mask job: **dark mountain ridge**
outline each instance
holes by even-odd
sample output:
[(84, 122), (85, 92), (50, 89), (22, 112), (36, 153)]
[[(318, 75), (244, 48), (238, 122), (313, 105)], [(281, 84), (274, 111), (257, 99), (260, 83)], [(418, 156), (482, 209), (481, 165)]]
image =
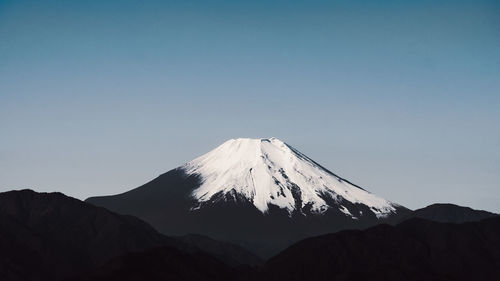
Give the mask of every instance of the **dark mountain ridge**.
[[(57, 279), (71, 273), (85, 271), (125, 252), (145, 249), (171, 243), (175, 241), (160, 234), (147, 224), (134, 217), (115, 214), (101, 207), (95, 207), (60, 193), (37, 193), (30, 190), (4, 192), (0, 194), (0, 212), (2, 219), (1, 239), (7, 247), (10, 243), (18, 244), (16, 248), (37, 253), (36, 255), (19, 257), (35, 263), (44, 264), (44, 268), (49, 269), (48, 273), (50, 277)], [(29, 274), (29, 272), (19, 271), (20, 274)], [(20, 237), (20, 233), (24, 234)]]
[(411, 218), (420, 218), (432, 221), (448, 223), (458, 223), (478, 221), (489, 218), (497, 216), (497, 214), (490, 212), (482, 210), (477, 210), (467, 207), (459, 206), (454, 204), (446, 203), (436, 203), (426, 207), (415, 210), (405, 216), (398, 218), (400, 222), (407, 220)]
[(107, 210), (58, 193), (39, 193), (29, 190), (0, 192), (0, 276), (9, 276), (8, 280), (56, 280), (84, 273), (101, 265), (111, 259), (130, 252), (137, 252), (165, 246), (177, 249), (188, 255), (196, 256), (203, 252), (210, 252), (203, 255), (211, 255), (221, 263), (235, 265), (246, 262), (248, 258), (250, 264), (260, 264), (259, 258), (238, 246), (220, 242), (207, 238), (204, 243), (191, 243), (187, 240), (176, 239), (162, 235), (146, 223), (132, 216), (118, 215)]
[[(263, 266), (256, 268), (227, 267), (213, 260), (192, 261), (193, 257), (189, 257), (170, 252), (161, 247), (117, 257), (79, 281), (121, 280), (136, 281), (147, 279), (151, 281), (170, 280), (193, 280), (188, 278), (194, 276), (198, 280), (220, 280), (253, 281), (260, 280), (325, 281), (355, 281), (383, 281), (403, 280), (416, 281), (424, 280), (439, 281), (450, 281), (497, 280), (500, 273), (500, 216), (479, 221), (459, 224), (434, 222), (418, 218), (413, 218), (395, 226), (383, 224), (364, 230), (346, 230), (330, 234), (305, 239), (291, 246), (266, 262)], [(176, 275), (179, 269), (186, 274)]]
[(413, 218), (395, 226), (382, 224), (363, 231), (357, 230), (348, 230), (306, 239), (295, 244), (271, 259), (265, 264), (257, 279), (262, 280), (306, 280), (310, 281), (331, 280), (462, 280), (497, 280), (500, 273), (500, 216), (479, 221), (460, 224), (434, 222), (418, 218)]

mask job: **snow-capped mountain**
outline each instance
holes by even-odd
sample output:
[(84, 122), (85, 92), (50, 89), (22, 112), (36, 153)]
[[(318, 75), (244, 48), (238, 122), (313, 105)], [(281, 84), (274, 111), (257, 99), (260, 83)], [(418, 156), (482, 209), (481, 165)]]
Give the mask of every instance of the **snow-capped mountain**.
[(88, 198), (87, 202), (105, 207), (115, 212), (134, 215), (148, 222), (161, 232), (168, 235), (181, 235), (191, 233), (206, 235), (218, 240), (233, 242), (245, 247), (264, 257), (272, 255), (299, 239), (349, 228), (363, 228), (379, 223), (391, 221), (407, 214), (409, 210), (397, 204), (391, 203), (332, 173), (291, 146), (276, 138), (264, 139), (249, 139), (242, 138), (229, 140), (213, 150), (177, 168), (172, 170), (137, 188), (118, 195)]
[[(238, 138), (229, 140), (208, 153), (182, 166), (188, 175), (200, 175), (202, 184), (191, 193), (198, 203), (192, 210), (202, 207), (203, 203), (222, 198), (231, 198), (237, 194), (246, 198), (262, 213), (267, 213), (270, 204), (287, 210), (290, 215), (295, 211), (305, 214), (304, 209), (308, 209), (313, 213), (320, 214), (331, 208), (337, 208), (342, 212), (354, 219), (363, 214), (357, 213), (352, 214), (347, 206), (342, 205), (342, 201), (365, 205), (378, 217), (385, 217), (396, 210), (395, 205), (384, 199), (376, 196), (330, 172), (297, 150), (277, 138), (263, 139)], [(325, 201), (325, 197), (331, 199), (335, 202), (335, 206), (330, 205)]]

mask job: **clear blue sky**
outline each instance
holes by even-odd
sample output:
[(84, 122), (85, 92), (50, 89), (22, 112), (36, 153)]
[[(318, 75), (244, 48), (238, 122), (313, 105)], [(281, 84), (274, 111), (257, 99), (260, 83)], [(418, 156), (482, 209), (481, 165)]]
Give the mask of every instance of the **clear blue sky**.
[(449, 202), (500, 212), (500, 1), (143, 1), (46, 1), (0, 0), (0, 190), (31, 188), (41, 191), (61, 191), (77, 198), (122, 192), (135, 187), (210, 150), (229, 138), (242, 137), (277, 137), (297, 148), (331, 170), (381, 196), (414, 209), (435, 202)]

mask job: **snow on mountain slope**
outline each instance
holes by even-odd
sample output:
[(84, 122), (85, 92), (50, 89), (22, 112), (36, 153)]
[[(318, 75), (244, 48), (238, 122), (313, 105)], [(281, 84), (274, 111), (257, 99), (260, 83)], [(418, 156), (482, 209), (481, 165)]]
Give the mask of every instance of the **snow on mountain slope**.
[[(346, 201), (356, 204), (367, 205), (378, 218), (385, 217), (396, 210), (397, 205), (368, 192), (335, 175), (292, 147), (276, 138), (264, 139), (252, 139), (240, 138), (227, 141), (208, 153), (180, 167), (188, 174), (195, 174), (201, 176), (202, 184), (191, 194), (200, 204), (195, 209), (200, 207), (201, 203), (208, 202), (217, 196), (238, 194), (246, 198), (255, 205), (257, 209), (266, 214), (270, 204), (286, 210), (291, 214), (295, 210), (302, 212), (304, 207), (309, 206), (312, 213), (322, 213), (331, 208), (336, 208), (346, 215), (357, 219), (342, 203)], [(331, 198), (337, 204), (327, 204), (326, 198)]]

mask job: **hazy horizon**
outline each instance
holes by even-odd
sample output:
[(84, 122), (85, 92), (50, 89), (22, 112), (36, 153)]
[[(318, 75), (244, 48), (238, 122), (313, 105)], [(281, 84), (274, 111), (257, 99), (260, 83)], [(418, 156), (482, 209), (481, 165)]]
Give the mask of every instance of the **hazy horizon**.
[(58, 191), (82, 199), (92, 196), (121, 193), (136, 187), (213, 149), (228, 139), (242, 137), (261, 138), (276, 137), (291, 145), (333, 172), (384, 198), (413, 209), (440, 202), (457, 204), (500, 213), (500, 9), (500, 1), (376, 1), (257, 1), (237, 3), (230, 1), (69, 1), (19, 1), (0, 1), (0, 191), (29, 188), (39, 191)]

